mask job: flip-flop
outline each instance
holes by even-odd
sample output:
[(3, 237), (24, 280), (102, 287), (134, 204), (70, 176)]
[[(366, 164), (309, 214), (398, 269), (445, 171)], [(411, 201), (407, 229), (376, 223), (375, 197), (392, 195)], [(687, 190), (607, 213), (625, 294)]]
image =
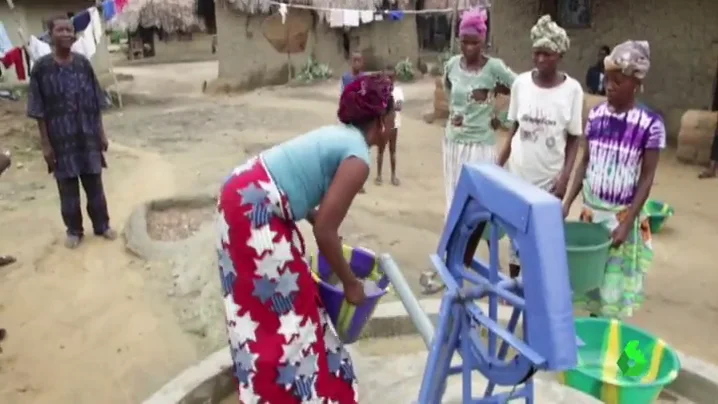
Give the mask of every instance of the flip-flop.
[(422, 294), (428, 295), (435, 294), (441, 291), (445, 288), (445, 285), (436, 279), (438, 275), (434, 272), (425, 272), (420, 275), (419, 284), (424, 288)]
[(0, 267), (4, 266), (9, 265), (16, 262), (16, 258), (12, 256), (8, 255), (0, 255)]
[(715, 178), (717, 175), (715, 171), (709, 172), (711, 171), (704, 171), (698, 175), (698, 179), (708, 179)]

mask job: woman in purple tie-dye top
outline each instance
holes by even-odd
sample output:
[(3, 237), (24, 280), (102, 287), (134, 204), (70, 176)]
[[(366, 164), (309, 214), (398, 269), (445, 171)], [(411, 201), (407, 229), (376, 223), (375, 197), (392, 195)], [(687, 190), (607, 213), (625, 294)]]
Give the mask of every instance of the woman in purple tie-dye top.
[(585, 129), (587, 147), (565, 204), (564, 210), (566, 214), (578, 194), (582, 193), (584, 205), (580, 216), (581, 220), (603, 224), (612, 231), (613, 243), (606, 266), (603, 285), (598, 289), (577, 298), (579, 305), (587, 309), (592, 315), (616, 318), (630, 317), (643, 301), (643, 289), (644, 277), (653, 258), (650, 232), (644, 206), (651, 189), (659, 158), (659, 151), (665, 147), (666, 132), (662, 118), (654, 112), (636, 103), (636, 94), (640, 91), (644, 77), (650, 66), (649, 43), (642, 41), (627, 41), (617, 46), (605, 60), (605, 73), (607, 101), (590, 110)]

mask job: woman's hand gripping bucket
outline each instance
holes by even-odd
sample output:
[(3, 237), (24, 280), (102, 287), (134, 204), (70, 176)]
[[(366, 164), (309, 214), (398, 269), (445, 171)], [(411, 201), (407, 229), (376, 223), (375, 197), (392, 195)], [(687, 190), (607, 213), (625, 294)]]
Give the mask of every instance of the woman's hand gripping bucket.
[(341, 283), (337, 279), (329, 265), (321, 254), (316, 257), (311, 257), (310, 262), (313, 275), (318, 284), (320, 297), (329, 316), (341, 340), (346, 344), (354, 343), (361, 335), (364, 328), (368, 323), (382, 296), (387, 293), (389, 286), (389, 278), (379, 270), (378, 261), (375, 254), (368, 250), (343, 245), (344, 255), (355, 275), (363, 282), (366, 299), (361, 305), (355, 306), (346, 301)]

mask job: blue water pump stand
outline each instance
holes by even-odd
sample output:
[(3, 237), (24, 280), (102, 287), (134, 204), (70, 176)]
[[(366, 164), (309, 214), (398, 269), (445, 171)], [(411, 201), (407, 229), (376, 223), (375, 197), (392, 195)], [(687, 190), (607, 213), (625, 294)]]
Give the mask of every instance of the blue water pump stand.
[[(527, 404), (534, 402), (532, 376), (538, 371), (560, 371), (574, 368), (577, 363), (576, 340), (566, 255), (561, 204), (557, 198), (493, 165), (465, 165), (462, 170), (437, 253), (430, 258), (447, 288), (441, 306), (438, 325), (431, 347), (419, 395), (419, 404), (441, 404), (449, 375), (462, 373), (462, 403), (497, 404), (523, 398)], [(522, 278), (512, 280), (501, 273), (499, 265), (499, 226), (503, 229), (520, 252)], [(475, 258), (470, 268), (464, 268), (464, 255), (471, 235), (477, 231), (481, 232), (487, 223), (491, 224), (489, 264)], [(482, 397), (472, 398), (472, 376), (476, 370), (489, 380)], [(498, 320), (499, 298), (514, 307), (506, 328)], [(488, 297), (489, 313), (485, 313), (474, 301)], [(511, 392), (496, 393), (496, 386), (512, 386)], [(514, 334), (522, 316), (523, 338)], [(461, 357), (461, 365), (452, 367), (451, 363), (455, 353)], [(510, 347), (517, 353), (511, 360), (506, 359)], [(487, 343), (480, 338), (482, 331), (487, 334)]]

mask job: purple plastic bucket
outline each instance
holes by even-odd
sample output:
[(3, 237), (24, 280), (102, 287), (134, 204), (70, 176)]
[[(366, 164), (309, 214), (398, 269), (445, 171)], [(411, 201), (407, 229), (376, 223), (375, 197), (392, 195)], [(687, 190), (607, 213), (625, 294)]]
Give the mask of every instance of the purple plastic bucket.
[(355, 306), (347, 302), (340, 284), (332, 284), (330, 281), (334, 274), (324, 257), (320, 254), (316, 259), (310, 258), (310, 264), (318, 283), (320, 296), (337, 333), (342, 341), (346, 344), (354, 343), (360, 336), (364, 328), (369, 321), (381, 297), (385, 295), (389, 286), (389, 278), (378, 269), (378, 261), (374, 253), (368, 250), (360, 248), (354, 248), (343, 245), (344, 255), (357, 278), (364, 280), (369, 280), (376, 284), (376, 288), (370, 291), (365, 289), (366, 299), (361, 305)]

